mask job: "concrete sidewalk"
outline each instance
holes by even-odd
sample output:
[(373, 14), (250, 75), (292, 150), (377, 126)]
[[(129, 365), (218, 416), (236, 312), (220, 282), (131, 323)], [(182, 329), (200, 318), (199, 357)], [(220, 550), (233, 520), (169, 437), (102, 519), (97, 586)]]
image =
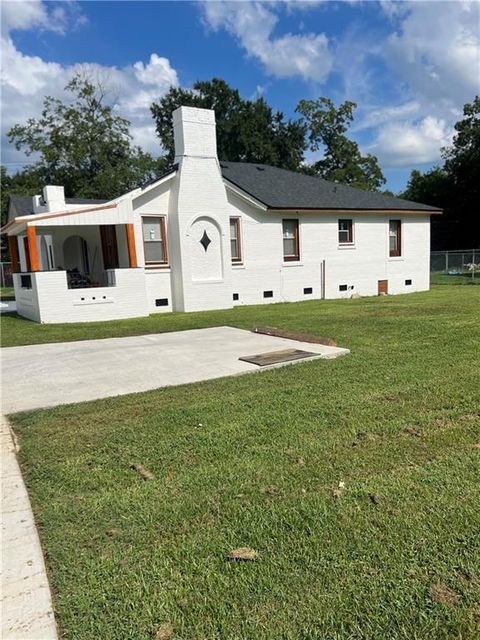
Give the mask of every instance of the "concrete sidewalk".
[(131, 337), (2, 348), (3, 410), (6, 414), (18, 411), (96, 399), (245, 373), (260, 370), (256, 365), (241, 361), (238, 357), (291, 348), (314, 352), (321, 358), (332, 358), (348, 353), (347, 349), (301, 342), (259, 334), (226, 326), (211, 328)]
[(46, 574), (43, 556), (29, 501), (15, 453), (15, 448), (7, 420), (0, 415), (1, 423), (0, 441), (1, 445), (1, 489), (2, 493), (1, 520), (1, 640), (55, 640), (57, 635), (48, 581)]

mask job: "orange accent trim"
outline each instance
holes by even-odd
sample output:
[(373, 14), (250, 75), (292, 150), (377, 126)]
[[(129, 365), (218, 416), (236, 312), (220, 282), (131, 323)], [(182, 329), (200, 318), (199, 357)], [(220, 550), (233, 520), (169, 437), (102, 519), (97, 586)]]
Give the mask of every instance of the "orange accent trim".
[(77, 215), (81, 213), (93, 212), (108, 209), (117, 208), (117, 203), (106, 205), (89, 208), (79, 209), (52, 214), (33, 214), (26, 216), (21, 216), (14, 219), (7, 223), (1, 230), (3, 232), (9, 229), (12, 225), (24, 222), (31, 224), (38, 220), (40, 220), (73, 215)]
[(10, 259), (12, 264), (12, 273), (17, 273), (20, 271), (19, 264), (19, 260), (18, 243), (17, 236), (8, 236), (8, 243)]
[(126, 229), (127, 239), (129, 259), (129, 268), (137, 268), (138, 266), (136, 251), (135, 238), (134, 224), (125, 224)]
[(33, 226), (27, 226), (27, 234), (28, 250), (30, 261), (30, 269), (32, 272), (36, 272), (40, 270), (39, 265), (39, 260), (37, 246), (36, 237), (36, 228)]
[(161, 224), (163, 240), (164, 248), (164, 256), (165, 264), (169, 264), (168, 247), (167, 239), (166, 226), (166, 221), (165, 216), (161, 217)]

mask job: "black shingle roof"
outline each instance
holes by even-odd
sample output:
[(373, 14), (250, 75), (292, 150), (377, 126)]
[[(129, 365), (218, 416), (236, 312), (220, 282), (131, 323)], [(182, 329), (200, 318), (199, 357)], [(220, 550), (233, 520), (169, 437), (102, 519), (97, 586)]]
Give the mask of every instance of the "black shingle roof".
[[(443, 211), (438, 208), (374, 192), (366, 191), (315, 177), (267, 165), (251, 163), (220, 161), (223, 177), (268, 207), (274, 209), (341, 209), (364, 210), (401, 210), (435, 212)], [(16, 217), (34, 213), (33, 196), (10, 195), (9, 221)], [(109, 201), (104, 199), (65, 198), (66, 204), (91, 205), (102, 204)], [(178, 169), (176, 165), (159, 178), (142, 185), (142, 189)]]
[(275, 209), (341, 209), (364, 210), (414, 210), (432, 212), (441, 212), (438, 208), (374, 192), (370, 192), (296, 172), (261, 164), (223, 161), (220, 163), (223, 177), (270, 208)]
[[(14, 194), (10, 196), (8, 221), (20, 216), (29, 215), (34, 213), (33, 200), (33, 196), (19, 195)], [(68, 198), (67, 198), (65, 200), (66, 204), (73, 205), (93, 205), (106, 203), (109, 200), (103, 199)]]
[(18, 195), (11, 195), (9, 202), (9, 214), (8, 218), (10, 220), (18, 216), (29, 215), (27, 214), (33, 213), (33, 200), (32, 196)]

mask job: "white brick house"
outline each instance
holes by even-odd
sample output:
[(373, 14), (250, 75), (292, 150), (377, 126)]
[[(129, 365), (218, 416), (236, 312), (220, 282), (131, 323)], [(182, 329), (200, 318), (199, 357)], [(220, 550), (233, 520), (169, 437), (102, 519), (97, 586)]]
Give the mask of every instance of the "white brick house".
[(441, 213), (438, 209), (264, 165), (222, 162), (217, 159), (214, 111), (185, 107), (174, 111), (175, 166), (162, 178), (109, 202), (65, 199), (63, 187), (46, 186), (41, 197), (12, 197), (10, 219), (2, 231), (8, 234), (18, 313), (33, 320), (46, 323), (90, 321), (143, 316), (156, 312), (220, 309), (240, 305), (328, 298), (404, 293), (429, 289), (430, 215)]

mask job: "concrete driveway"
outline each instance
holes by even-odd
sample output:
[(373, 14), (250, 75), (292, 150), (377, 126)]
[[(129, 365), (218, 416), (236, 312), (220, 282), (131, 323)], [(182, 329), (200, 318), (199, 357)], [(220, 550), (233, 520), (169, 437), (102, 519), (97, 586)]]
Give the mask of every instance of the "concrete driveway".
[(12, 313), (16, 311), (16, 302), (14, 301), (0, 301), (0, 314), (7, 313)]
[(300, 342), (260, 334), (225, 326), (220, 327), (142, 336), (5, 348), (1, 349), (2, 369), (2, 411), (7, 414), (18, 411), (83, 401), (149, 390), (165, 386), (176, 385), (261, 370), (257, 365), (241, 361), (239, 357), (290, 348), (314, 352), (321, 358), (330, 358), (347, 353), (347, 349)]

